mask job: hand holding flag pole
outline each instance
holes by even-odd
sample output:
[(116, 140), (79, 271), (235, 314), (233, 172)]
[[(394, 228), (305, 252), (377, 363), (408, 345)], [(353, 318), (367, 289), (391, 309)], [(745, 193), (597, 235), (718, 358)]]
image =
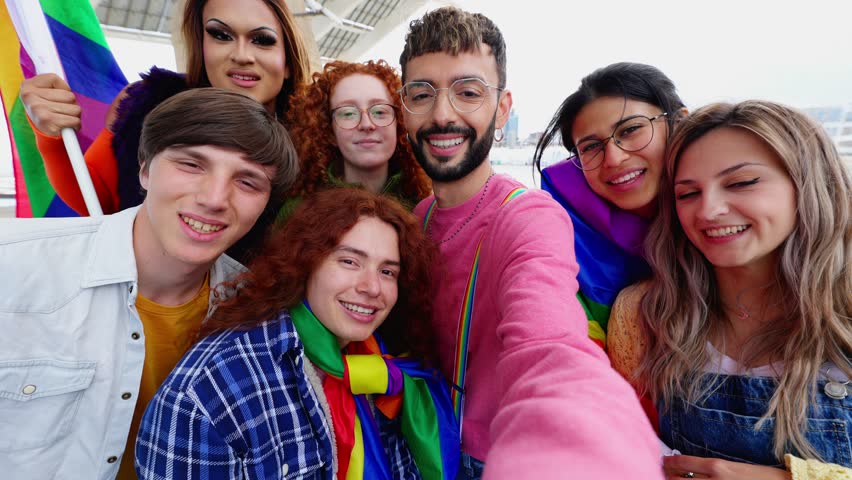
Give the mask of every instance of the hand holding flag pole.
[[(28, 0), (6, 0), (7, 9), (23, 46), (29, 52), (38, 73), (53, 73), (65, 79), (65, 75), (43, 12), (38, 1)], [(84, 200), (90, 216), (101, 216), (103, 213), (83, 156), (76, 134), (72, 128), (63, 128), (61, 134), (74, 172)]]

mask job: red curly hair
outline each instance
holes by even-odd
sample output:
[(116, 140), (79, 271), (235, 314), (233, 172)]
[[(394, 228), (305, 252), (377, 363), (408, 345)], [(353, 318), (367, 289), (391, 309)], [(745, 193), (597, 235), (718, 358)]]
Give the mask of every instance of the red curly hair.
[(396, 229), (399, 239), (400, 271), (398, 278), (398, 300), (387, 318), (377, 330), (391, 354), (412, 353), (424, 359), (434, 356), (432, 331), (429, 324), (431, 316), (430, 268), (437, 254), (436, 246), (425, 236), (419, 221), (396, 201), (362, 189), (334, 188), (308, 196), (300, 204), (285, 225), (268, 238), (265, 248), (249, 265), (249, 270), (223, 286), (232, 294), (225, 299), (217, 288), (217, 309), (203, 327), (201, 335), (235, 327), (248, 329), (277, 316), (282, 310), (292, 307), (305, 298), (308, 277), (336, 247), (342, 237), (363, 217), (376, 217)]
[(295, 144), (300, 161), (302, 174), (301, 179), (289, 192), (289, 197), (301, 197), (321, 190), (326, 183), (327, 172), (330, 165), (334, 165), (336, 172), (342, 172), (343, 158), (334, 140), (330, 107), (330, 98), (335, 87), (342, 79), (353, 74), (362, 74), (374, 76), (383, 82), (387, 88), (395, 109), (396, 119), (397, 146), (389, 162), (389, 172), (401, 171), (401, 182), (402, 192), (407, 199), (419, 201), (431, 194), (431, 181), (415, 160), (402, 122), (401, 99), (398, 92), (402, 87), (399, 75), (384, 60), (355, 63), (336, 61), (327, 63), (322, 72), (314, 72), (311, 84), (301, 85), (291, 97), (286, 123), (289, 132)]

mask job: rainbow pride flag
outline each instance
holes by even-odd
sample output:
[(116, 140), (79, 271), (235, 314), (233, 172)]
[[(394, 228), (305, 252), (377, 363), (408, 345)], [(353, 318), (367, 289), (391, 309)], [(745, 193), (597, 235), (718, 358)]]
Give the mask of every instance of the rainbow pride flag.
[(338, 480), (389, 480), (396, 477), (391, 466), (400, 464), (396, 458), (392, 461), (385, 450), (377, 416), (373, 412), (364, 394), (374, 394), (375, 408), (388, 418), (398, 418), (400, 426), (421, 477), (425, 480), (455, 480), (460, 462), (460, 446), (459, 427), (451, 404), (448, 385), (438, 372), (409, 357), (395, 357), (388, 355), (384, 345), (376, 335), (361, 342), (349, 342), (343, 355), (337, 339), (317, 318), (304, 300), (289, 310), (296, 331), (303, 342), (305, 355), (326, 374), (323, 384), (331, 417), (337, 449)]
[(650, 276), (650, 269), (642, 255), (642, 246), (649, 224), (645, 219), (615, 207), (601, 198), (590, 189), (581, 170), (575, 167), (569, 159), (542, 170), (541, 188), (552, 195), (567, 211), (573, 223), (575, 253), (580, 269), (578, 276), (579, 289), (578, 298), (586, 312), (589, 323), (589, 336), (603, 348), (606, 344), (606, 330), (611, 308), (620, 290)]
[[(39, 0), (68, 83), (74, 92), (83, 111), (81, 129), (77, 136), (84, 152), (104, 127), (104, 119), (114, 98), (127, 83), (108, 46), (95, 13), (89, 0)], [(44, 217), (77, 216), (58, 196), (48, 181), (32, 130), (19, 97), (21, 82), (37, 74), (32, 59), (22, 44), (51, 41), (49, 38), (28, 39), (20, 38), (14, 28), (7, 6), (19, 2), (31, 2), (37, 0), (8, 0), (0, 3), (0, 93), (10, 133), (17, 202), (16, 215), (20, 217)]]

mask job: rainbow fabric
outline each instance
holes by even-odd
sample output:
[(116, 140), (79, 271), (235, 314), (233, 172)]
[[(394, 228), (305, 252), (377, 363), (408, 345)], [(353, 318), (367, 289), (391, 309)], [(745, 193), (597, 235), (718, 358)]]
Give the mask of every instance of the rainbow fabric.
[[(481, 249), (484, 238), (484, 233), (477, 245), (462, 302), (458, 325), (455, 358), (453, 376), (453, 388), (451, 394), (453, 410), (461, 428), (463, 417), (463, 397), (471, 322), (474, 309), (475, 292), (479, 269)], [(518, 186), (507, 194), (500, 206), (504, 205), (524, 193), (526, 189)], [(433, 199), (424, 217), (423, 224), (424, 231), (428, 231), (428, 224), (436, 208), (437, 200)]]
[[(83, 111), (81, 130), (77, 133), (81, 148), (84, 152), (104, 127), (104, 119), (114, 98), (127, 83), (107, 44), (90, 0), (39, 0), (61, 60), (66, 79)], [(32, 60), (17, 35), (4, 2), (0, 2), (0, 89), (12, 145), (17, 201), (16, 216), (21, 217), (43, 217), (74, 216), (78, 215), (58, 197), (48, 181), (34, 137), (19, 96), (21, 81), (36, 74)], [(51, 39), (30, 39), (30, 41), (48, 41)], [(36, 0), (5, 0), (30, 2)]]
[(393, 477), (390, 463), (382, 443), (377, 422), (368, 403), (366, 394), (374, 394), (376, 408), (389, 418), (400, 416), (402, 431), (420, 474), (424, 480), (454, 480), (457, 474), (460, 458), (460, 443), (458, 426), (451, 405), (446, 383), (435, 370), (425, 368), (414, 359), (389, 356), (375, 335), (364, 342), (351, 342), (346, 349), (346, 355), (342, 354), (336, 338), (313, 314), (305, 301), (289, 311), (296, 329), (303, 342), (306, 356), (326, 374), (323, 385), (331, 414), (338, 454), (338, 480), (389, 480)]
[(650, 276), (650, 270), (642, 255), (642, 245), (648, 229), (648, 221), (636, 215), (620, 209), (605, 201), (590, 189), (581, 170), (575, 167), (569, 159), (544, 169), (542, 173), (541, 188), (552, 195), (567, 211), (573, 223), (575, 253), (580, 269), (578, 276), (579, 289), (578, 298), (586, 312), (589, 323), (589, 336), (603, 348), (606, 344), (606, 330), (611, 308), (618, 294), (623, 288)]

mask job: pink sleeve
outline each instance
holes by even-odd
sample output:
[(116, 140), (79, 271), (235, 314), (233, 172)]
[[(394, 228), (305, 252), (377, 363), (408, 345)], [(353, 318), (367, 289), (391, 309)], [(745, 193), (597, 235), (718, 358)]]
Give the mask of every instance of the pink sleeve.
[(529, 191), (524, 195), (504, 206), (492, 231), (499, 232), (488, 251), (505, 252), (498, 265), (500, 278), (495, 300), (501, 320), (496, 331), (503, 346), (495, 369), (502, 399), (490, 428), (492, 445), (487, 457), (484, 478), (488, 480), (527, 478), (543, 479), (592, 478), (597, 480), (633, 478), (650, 479), (662, 478), (661, 457), (657, 439), (633, 389), (611, 368), (604, 351), (589, 339), (585, 313), (576, 298), (578, 269), (573, 250), (573, 228), (566, 212), (542, 192)]

